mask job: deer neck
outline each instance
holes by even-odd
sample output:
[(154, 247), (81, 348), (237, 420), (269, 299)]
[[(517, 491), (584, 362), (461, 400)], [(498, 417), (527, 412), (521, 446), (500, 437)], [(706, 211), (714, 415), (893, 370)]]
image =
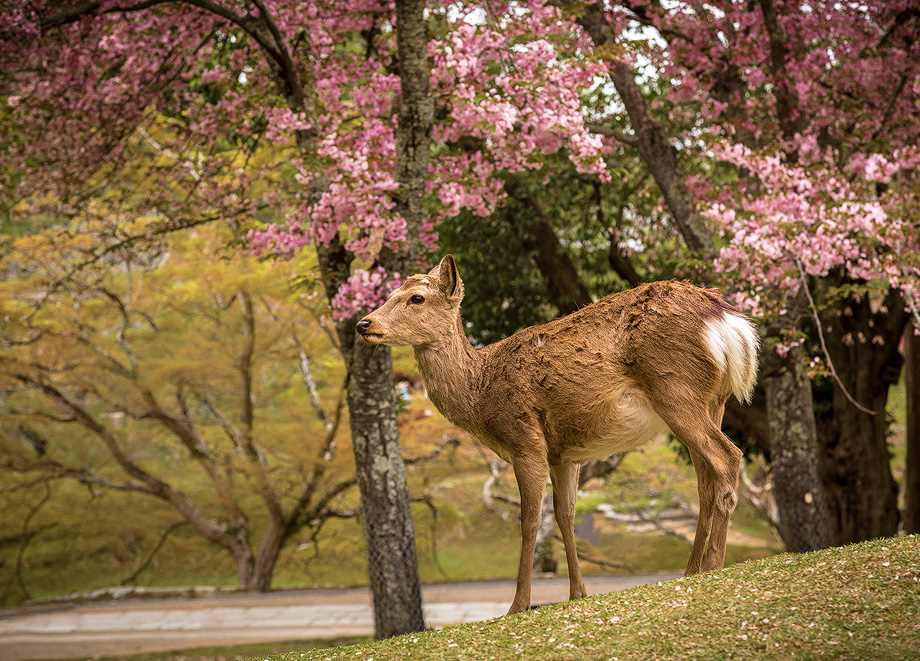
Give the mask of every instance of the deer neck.
[(435, 342), (414, 347), (415, 357), (429, 397), (438, 409), (443, 414), (453, 423), (470, 431), (478, 389), (481, 383), (482, 369), (482, 361), (477, 350), (471, 346), (463, 331), (462, 322), (459, 318), (453, 331)]

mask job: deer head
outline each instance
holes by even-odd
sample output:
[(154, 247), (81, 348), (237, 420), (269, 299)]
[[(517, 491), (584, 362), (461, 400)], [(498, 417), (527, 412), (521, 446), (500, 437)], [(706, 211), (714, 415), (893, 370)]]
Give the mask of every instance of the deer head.
[(420, 346), (433, 343), (451, 334), (459, 323), (461, 302), (463, 297), (463, 286), (453, 255), (446, 255), (437, 266), (426, 275), (416, 275), (411, 277), (398, 289), (391, 293), (385, 304), (359, 321), (356, 328), (358, 333), (367, 344), (382, 344), (390, 346)]

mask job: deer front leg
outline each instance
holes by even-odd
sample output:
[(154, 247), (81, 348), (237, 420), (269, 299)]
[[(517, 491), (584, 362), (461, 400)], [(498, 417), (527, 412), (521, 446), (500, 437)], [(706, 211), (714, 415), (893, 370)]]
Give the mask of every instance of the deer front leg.
[(550, 475), (553, 487), (553, 497), (555, 518), (564, 542), (570, 583), (570, 599), (585, 598), (587, 594), (578, 562), (574, 530), (574, 516), (580, 464), (565, 464), (550, 467)]
[(541, 520), (544, 487), (548, 472), (548, 466), (542, 458), (531, 456), (521, 456), (514, 458), (513, 467), (521, 498), (521, 552), (515, 597), (508, 614), (519, 612), (529, 608), (531, 597), (531, 582), (537, 534)]

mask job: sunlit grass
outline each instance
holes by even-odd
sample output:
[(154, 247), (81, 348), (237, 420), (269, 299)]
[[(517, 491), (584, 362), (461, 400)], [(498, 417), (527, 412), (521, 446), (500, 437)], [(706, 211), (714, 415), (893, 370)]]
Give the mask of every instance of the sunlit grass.
[(332, 659), (569, 659), (801, 659), (914, 659), (920, 646), (920, 540), (914, 536), (880, 540), (803, 555), (784, 554), (736, 565), (724, 570), (555, 605), (508, 617), (342, 648), (283, 654), (268, 658), (278, 661)]

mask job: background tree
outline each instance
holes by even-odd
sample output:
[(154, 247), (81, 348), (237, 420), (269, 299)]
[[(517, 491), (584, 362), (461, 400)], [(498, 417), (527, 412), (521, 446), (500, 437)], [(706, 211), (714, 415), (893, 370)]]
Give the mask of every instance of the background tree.
[[(228, 240), (213, 230), (173, 236), (160, 250), (122, 251), (97, 268), (71, 273), (66, 257), (82, 257), (81, 240), (56, 231), (21, 239), (9, 247), (2, 266), (11, 276), (3, 284), (4, 325), (0, 361), (4, 457), (2, 466), (11, 490), (48, 478), (74, 479), (90, 488), (142, 494), (168, 505), (182, 521), (233, 556), (241, 588), (262, 591), (269, 589), (274, 568), (285, 542), (308, 527), (315, 534), (332, 517), (352, 515), (342, 499), (357, 483), (345, 466), (348, 454), (339, 450), (344, 397), (340, 383), (328, 383), (328, 369), (314, 370), (335, 360), (337, 351), (311, 309), (289, 287), (290, 275), (303, 265), (275, 266), (225, 252), (213, 261), (205, 259)], [(203, 480), (207, 490), (189, 488)]]

